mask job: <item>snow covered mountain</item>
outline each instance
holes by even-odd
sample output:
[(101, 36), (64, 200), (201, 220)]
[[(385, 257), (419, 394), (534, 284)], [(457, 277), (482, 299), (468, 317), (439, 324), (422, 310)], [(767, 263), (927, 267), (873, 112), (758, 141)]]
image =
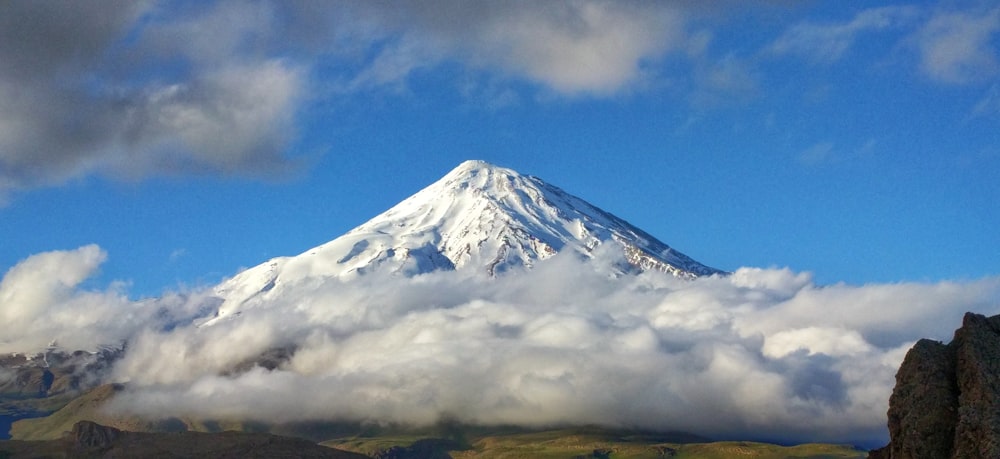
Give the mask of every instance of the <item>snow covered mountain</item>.
[(619, 273), (655, 269), (686, 278), (723, 273), (697, 262), (630, 224), (536, 177), (521, 175), (514, 170), (479, 161), (466, 161), (439, 180), (346, 234), (297, 256), (276, 258), (245, 271), (216, 287), (216, 294), (224, 300), (214, 321), (239, 312), (243, 304), (256, 297), (273, 295), (287, 285), (309, 278), (338, 278), (344, 280), (378, 271), (410, 276), (441, 270), (477, 270), (487, 276), (498, 276), (513, 268), (527, 268), (561, 251), (570, 250), (587, 259), (597, 246), (606, 243), (622, 244), (627, 264), (615, 268)]

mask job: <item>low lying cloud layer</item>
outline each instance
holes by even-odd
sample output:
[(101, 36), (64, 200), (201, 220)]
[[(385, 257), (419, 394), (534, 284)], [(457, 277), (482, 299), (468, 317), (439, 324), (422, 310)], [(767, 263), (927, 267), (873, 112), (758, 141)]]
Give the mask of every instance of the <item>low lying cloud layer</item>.
[[(722, 438), (767, 438), (794, 441), (844, 441), (875, 444), (885, 439), (885, 411), (897, 368), (908, 348), (921, 336), (948, 341), (965, 311), (1000, 314), (1000, 277), (958, 282), (816, 286), (809, 274), (780, 269), (741, 268), (728, 277), (681, 281), (659, 273), (612, 278), (571, 256), (557, 256), (527, 272), (517, 272), (499, 279), (484, 279), (453, 271), (411, 278), (371, 275), (349, 282), (307, 278), (275, 298), (209, 326), (194, 327), (192, 318), (212, 314), (206, 293), (132, 303), (114, 287), (104, 292), (79, 290), (78, 283), (105, 258), (99, 248), (90, 246), (74, 251), (39, 254), (10, 269), (0, 285), (0, 317), (17, 324), (1, 343), (4, 351), (25, 350), (53, 339), (79, 347), (128, 340), (127, 356), (115, 366), (115, 379), (131, 383), (127, 395), (118, 399), (115, 409), (151, 416), (191, 416), (211, 418), (253, 418), (274, 422), (304, 420), (341, 420), (427, 424), (445, 417), (471, 423), (541, 425), (590, 423), (681, 430)], [(273, 348), (296, 349), (291, 359), (271, 371), (259, 367), (240, 373), (231, 370)]]
[(24, 352), (31, 353), (39, 352), (52, 345), (71, 350), (94, 350), (104, 347), (120, 348), (122, 344), (144, 328), (168, 329), (178, 322), (188, 323), (199, 311), (187, 309), (211, 302), (198, 295), (171, 294), (155, 300), (132, 301), (128, 297), (124, 284), (116, 283), (102, 290), (81, 287), (84, 281), (95, 274), (107, 257), (106, 252), (95, 244), (73, 250), (45, 252), (31, 256), (8, 270), (0, 282), (0, 323), (4, 324), (0, 338), (0, 353)]

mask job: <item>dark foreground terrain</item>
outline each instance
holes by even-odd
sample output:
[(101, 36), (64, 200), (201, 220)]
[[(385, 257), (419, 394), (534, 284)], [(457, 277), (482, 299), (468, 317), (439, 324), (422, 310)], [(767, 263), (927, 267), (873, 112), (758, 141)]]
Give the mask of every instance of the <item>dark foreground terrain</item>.
[(449, 437), (415, 436), (354, 436), (329, 440), (319, 444), (303, 439), (262, 433), (228, 432), (204, 433), (196, 432), (153, 433), (124, 431), (87, 421), (81, 421), (59, 439), (30, 441), (16, 440), (0, 441), (0, 458), (248, 458), (376, 458), (380, 459), (513, 458), (702, 458), (707, 459), (741, 457), (767, 459), (790, 458), (811, 459), (864, 458), (864, 452), (845, 446), (814, 444), (787, 447), (751, 442), (700, 442), (698, 438), (685, 434), (657, 434), (621, 432), (594, 428), (586, 428), (536, 432), (480, 433), (465, 435), (455, 433)]
[(162, 433), (134, 432), (122, 431), (87, 421), (81, 421), (74, 426), (73, 430), (57, 440), (31, 441), (12, 440), (0, 442), (0, 458), (232, 458), (329, 458), (340, 459), (365, 458), (369, 456), (318, 445), (307, 440), (261, 433), (229, 432), (212, 433), (188, 432)]

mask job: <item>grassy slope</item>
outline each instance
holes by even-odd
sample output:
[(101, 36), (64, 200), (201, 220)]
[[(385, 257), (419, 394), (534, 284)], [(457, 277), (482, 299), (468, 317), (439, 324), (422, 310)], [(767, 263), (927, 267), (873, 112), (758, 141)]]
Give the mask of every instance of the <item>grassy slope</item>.
[(789, 447), (749, 442), (720, 442), (708, 443), (706, 439), (683, 433), (646, 433), (595, 428), (581, 428), (532, 432), (514, 428), (491, 428), (460, 426), (439, 426), (419, 432), (372, 428), (365, 432), (357, 425), (344, 425), (331, 431), (330, 426), (310, 432), (309, 426), (279, 426), (248, 422), (216, 422), (175, 419), (155, 423), (132, 418), (111, 418), (99, 409), (103, 404), (121, 390), (121, 386), (105, 385), (77, 398), (48, 417), (16, 421), (11, 430), (13, 438), (21, 440), (57, 440), (78, 421), (85, 419), (128, 431), (174, 431), (185, 430), (217, 432), (227, 430), (266, 432), (310, 438), (335, 438), (322, 443), (328, 446), (370, 455), (397, 446), (424, 457), (479, 458), (569, 458), (573, 457), (658, 458), (671, 454), (678, 458), (702, 458), (707, 459), (741, 457), (766, 459), (773, 458), (863, 458), (865, 453), (848, 447), (823, 444), (812, 444)]
[(212, 457), (240, 458), (247, 457), (322, 458), (337, 459), (366, 459), (363, 455), (321, 446), (303, 439), (277, 436), (263, 433), (226, 432), (214, 433), (189, 432), (173, 433), (156, 433), (122, 432), (109, 446), (85, 447), (68, 437), (55, 440), (33, 441), (0, 441), (0, 459), (34, 458), (91, 457), (179, 458)]
[[(437, 457), (450, 457), (456, 459), (509, 459), (530, 458), (547, 459), (584, 457), (635, 458), (651, 458), (674, 457), (680, 459), (725, 459), (739, 457), (762, 459), (795, 458), (829, 459), (840, 458), (863, 458), (867, 453), (845, 446), (822, 444), (807, 444), (788, 447), (762, 443), (744, 442), (681, 443), (657, 441), (663, 439), (647, 435), (625, 435), (603, 432), (597, 429), (571, 429), (540, 432), (481, 436), (458, 441), (437, 440), (436, 444), (426, 437), (415, 436), (351, 437), (325, 441), (323, 445), (370, 455), (394, 446), (406, 447), (415, 457), (427, 455), (429, 446), (440, 446), (431, 452)], [(419, 454), (418, 447), (424, 448)]]
[(51, 440), (60, 438), (63, 432), (71, 431), (75, 422), (82, 419), (90, 420), (108, 425), (108, 420), (98, 410), (104, 401), (110, 398), (119, 390), (121, 386), (108, 385), (100, 387), (74, 399), (53, 414), (45, 417), (25, 419), (14, 422), (11, 428), (11, 437), (20, 440)]

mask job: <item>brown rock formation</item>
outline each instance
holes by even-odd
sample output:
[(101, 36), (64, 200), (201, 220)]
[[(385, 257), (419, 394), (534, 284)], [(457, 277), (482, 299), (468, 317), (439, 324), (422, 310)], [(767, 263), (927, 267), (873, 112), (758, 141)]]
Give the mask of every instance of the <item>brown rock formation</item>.
[(122, 432), (112, 427), (105, 426), (89, 421), (79, 421), (74, 425), (73, 430), (70, 435), (75, 442), (77, 446), (83, 449), (102, 449), (109, 448)]
[(952, 342), (947, 345), (929, 340), (919, 340), (907, 354), (896, 376), (896, 384), (889, 402), (888, 419), (890, 442), (886, 447), (869, 452), (869, 459), (907, 459), (1000, 458), (1000, 315), (989, 318), (977, 314), (967, 313)]
[(963, 327), (957, 331), (952, 344), (957, 346), (956, 370), (959, 396), (958, 421), (955, 432), (955, 442), (954, 457), (1000, 457), (1000, 316), (989, 318), (980, 315), (966, 314)]

